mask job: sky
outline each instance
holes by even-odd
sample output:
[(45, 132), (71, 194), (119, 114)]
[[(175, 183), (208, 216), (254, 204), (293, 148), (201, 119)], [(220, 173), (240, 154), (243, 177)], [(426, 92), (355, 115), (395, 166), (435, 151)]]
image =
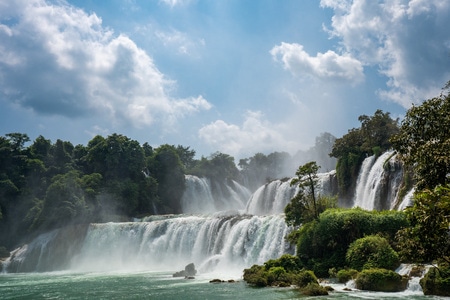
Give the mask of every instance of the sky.
[(257, 152), (268, 154), (275, 151), (297, 152), (313, 146), (316, 137), (325, 131), (341, 138), (349, 129), (361, 126), (357, 118), (361, 115), (373, 115), (378, 108), (401, 120), (408, 108), (441, 93), (441, 89), (450, 78), (450, 0), (257, 0), (112, 0), (108, 1), (80, 0), (0, 0), (0, 135), (15, 132), (26, 133), (32, 141), (40, 135), (54, 142), (59, 139), (85, 145), (96, 135), (122, 134), (141, 143), (147, 142), (154, 147), (164, 144), (189, 146), (196, 151), (197, 157), (208, 156), (217, 151), (231, 155), (237, 159), (253, 156)]

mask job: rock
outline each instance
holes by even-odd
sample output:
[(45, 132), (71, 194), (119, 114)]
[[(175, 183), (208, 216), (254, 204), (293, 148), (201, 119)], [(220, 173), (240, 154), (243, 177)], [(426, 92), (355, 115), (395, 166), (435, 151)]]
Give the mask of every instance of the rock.
[[(186, 265), (184, 270), (177, 272), (173, 274), (173, 277), (184, 277), (189, 279), (193, 279), (197, 272), (193, 263), (189, 263), (191, 264)], [(188, 277), (192, 277), (193, 278), (188, 278)]]
[(423, 273), (425, 269), (424, 266), (419, 266), (417, 265), (413, 267), (412, 268), (409, 274), (410, 277), (422, 277)]
[(195, 265), (193, 263), (189, 263), (191, 264), (186, 265), (185, 270), (186, 276), (195, 276), (197, 272), (196, 268), (195, 270)]
[(445, 266), (441, 265), (439, 269), (435, 267), (430, 268), (423, 278), (419, 281), (422, 288), (424, 295), (450, 296), (450, 267)]
[(195, 277), (193, 276), (185, 276), (185, 279), (195, 279)]
[(223, 280), (219, 279), (213, 279), (208, 282), (213, 283), (220, 283), (225, 282)]
[(407, 286), (408, 279), (398, 274), (393, 271), (385, 269), (366, 269), (360, 272), (355, 282), (357, 288), (361, 290), (365, 290), (387, 292), (397, 292), (405, 290)]
[(186, 277), (185, 271), (183, 269), (182, 271), (176, 272), (173, 274), (173, 277)]

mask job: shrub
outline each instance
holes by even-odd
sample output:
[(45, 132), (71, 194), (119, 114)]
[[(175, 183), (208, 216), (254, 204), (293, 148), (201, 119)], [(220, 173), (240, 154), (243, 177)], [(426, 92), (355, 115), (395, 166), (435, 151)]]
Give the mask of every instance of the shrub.
[(393, 270), (398, 267), (400, 263), (398, 254), (394, 251), (385, 238), (375, 235), (371, 235), (356, 240), (350, 244), (346, 254), (346, 260), (350, 268), (360, 271), (363, 269), (377, 268), (381, 268)]
[(299, 290), (301, 291), (301, 293), (308, 296), (317, 296), (328, 295), (328, 292), (326, 288), (322, 286), (317, 283), (307, 283), (309, 284)]
[(305, 224), (299, 229), (297, 245), (297, 252), (303, 266), (308, 269), (313, 270), (316, 275), (320, 277), (327, 277), (329, 269), (333, 267), (340, 269), (346, 267), (346, 253), (349, 246), (352, 242), (367, 235), (382, 233), (389, 241), (393, 241), (396, 233), (399, 229), (408, 225), (405, 214), (398, 211), (385, 211), (381, 212), (373, 211), (366, 211), (359, 208), (352, 209), (328, 209), (319, 216), (319, 220)]
[(300, 288), (306, 287), (308, 284), (312, 284), (313, 283), (318, 284), (318, 282), (317, 278), (313, 272), (309, 270), (305, 270), (300, 272), (295, 276), (294, 283), (295, 285)]
[(254, 265), (249, 269), (244, 269), (244, 273), (243, 278), (248, 284), (260, 287), (263, 287), (268, 285), (267, 278), (267, 274), (263, 266), (255, 265)]
[(280, 258), (276, 259), (271, 259), (264, 263), (265, 269), (268, 270), (272, 268), (273, 267), (283, 267), (285, 271), (290, 272), (294, 272), (298, 271), (302, 269), (300, 259), (296, 256), (288, 254), (283, 254)]
[(354, 279), (357, 277), (358, 273), (358, 271), (354, 269), (342, 269), (337, 272), (337, 278), (339, 283), (345, 283), (352, 279)]
[(359, 273), (355, 281), (357, 288), (363, 290), (377, 291), (388, 292), (397, 292), (405, 290), (407, 285), (407, 279), (402, 277), (402, 276), (391, 270), (381, 269), (366, 269)]
[(450, 296), (450, 267), (446, 266), (440, 266), (439, 269), (435, 267), (431, 268), (426, 274), (420, 281), (420, 284), (425, 295)]

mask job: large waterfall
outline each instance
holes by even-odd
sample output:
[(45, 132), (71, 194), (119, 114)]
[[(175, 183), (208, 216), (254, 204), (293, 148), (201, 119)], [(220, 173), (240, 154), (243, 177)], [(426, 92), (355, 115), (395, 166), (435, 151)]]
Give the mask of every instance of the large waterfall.
[[(294, 251), (284, 239), (290, 230), (284, 222), (284, 208), (297, 191), (297, 187), (290, 184), (292, 179), (275, 180), (262, 186), (252, 194), (244, 187), (236, 182), (230, 180), (224, 183), (213, 182), (205, 178), (186, 175), (186, 190), (182, 200), (183, 215), (172, 215), (154, 216), (126, 223), (106, 223), (64, 228), (41, 235), (31, 242), (15, 250), (10, 257), (3, 265), (8, 272), (23, 272), (65, 270), (88, 271), (121, 270), (177, 270), (189, 263), (193, 262), (201, 273), (219, 270), (239, 270)], [(402, 180), (403, 170), (392, 152), (387, 152), (378, 157), (372, 156), (365, 159), (360, 170), (353, 205), (368, 209), (401, 209), (410, 204), (411, 192), (403, 199), (399, 199), (399, 189)], [(336, 171), (318, 174), (320, 188), (316, 191), (323, 195), (337, 195)]]
[[(222, 271), (239, 272), (245, 267), (262, 263), (269, 259), (276, 258), (285, 253), (293, 253), (293, 250), (285, 240), (289, 230), (285, 224), (283, 216), (277, 215), (263, 217), (235, 214), (218, 214), (207, 216), (188, 216), (184, 215), (151, 217), (138, 222), (91, 224), (82, 239), (73, 244), (59, 245), (55, 241), (56, 237), (65, 235), (64, 229), (54, 231), (42, 235), (29, 244), (17, 250), (6, 264), (9, 272), (69, 270), (85, 272), (99, 271), (176, 270), (192, 261), (200, 272)], [(76, 253), (69, 251), (72, 247), (79, 249)], [(52, 259), (58, 261), (59, 264), (50, 263)]]

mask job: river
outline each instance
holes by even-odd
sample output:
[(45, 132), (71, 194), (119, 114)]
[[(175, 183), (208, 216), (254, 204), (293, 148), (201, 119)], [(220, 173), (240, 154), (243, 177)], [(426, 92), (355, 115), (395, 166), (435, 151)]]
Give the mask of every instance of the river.
[[(331, 285), (336, 289), (327, 297), (304, 297), (292, 288), (254, 288), (247, 285), (241, 278), (228, 274), (201, 274), (194, 279), (174, 278), (170, 272), (147, 272), (117, 272), (87, 273), (60, 272), (36, 273), (0, 274), (0, 299), (7, 299), (244, 299), (249, 300), (258, 299), (340, 299), (450, 299), (443, 297), (431, 297), (423, 296), (422, 292), (410, 289), (400, 293), (380, 293), (354, 290), (350, 291), (343, 291), (344, 285)], [(209, 281), (215, 277), (226, 281), (222, 283), (210, 283)], [(227, 282), (231, 278), (236, 282)]]

